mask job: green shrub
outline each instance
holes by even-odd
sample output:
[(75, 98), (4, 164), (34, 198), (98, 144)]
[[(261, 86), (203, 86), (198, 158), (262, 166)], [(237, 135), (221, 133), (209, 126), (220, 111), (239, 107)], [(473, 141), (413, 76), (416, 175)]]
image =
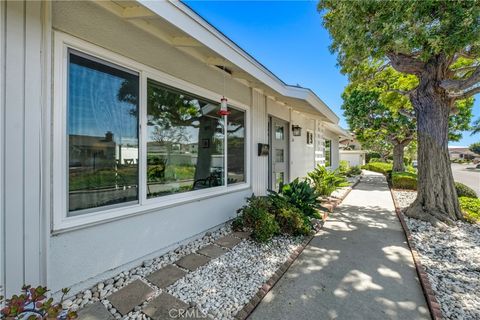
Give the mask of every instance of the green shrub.
[[(259, 197), (253, 195), (247, 199), (247, 204), (237, 211), (238, 215), (232, 223), (232, 228), (237, 231), (247, 229), (252, 230), (252, 238), (259, 242), (266, 242), (276, 235), (280, 234), (299, 235), (306, 235), (312, 230), (312, 226), (308, 217), (298, 208), (289, 202), (289, 199), (280, 194), (272, 192), (269, 196)], [(316, 211), (312, 216), (318, 218), (319, 214)]]
[(347, 176), (350, 177), (356, 176), (361, 174), (362, 172), (360, 166), (353, 166), (351, 167), (350, 167), (347, 173)]
[[(280, 202), (283, 200), (299, 209), (304, 215), (309, 216), (314, 216), (317, 211), (317, 206), (318, 204), (317, 199), (319, 195), (314, 188), (312, 188), (308, 182), (304, 180), (301, 181), (297, 178), (290, 183), (285, 185), (280, 188), (279, 193), (276, 193), (272, 191), (270, 192), (270, 196), (273, 202), (277, 201)], [(282, 198), (284, 199), (277, 199)]]
[(288, 234), (296, 236), (301, 235), (307, 235), (311, 232), (312, 228), (309, 220), (302, 213), (299, 209), (295, 207), (290, 205), (285, 207), (280, 208), (276, 215), (276, 219), (278, 223), (280, 228), (280, 232), (284, 234)]
[(360, 168), (366, 170), (370, 169), (369, 168), (369, 165), (367, 164), (363, 165), (361, 165)]
[(460, 197), (466, 197), (473, 198), (477, 198), (477, 195), (475, 191), (466, 185), (459, 182), (455, 182), (455, 187), (457, 192), (457, 196)]
[(336, 170), (332, 171), (327, 170), (325, 167), (318, 165), (313, 172), (308, 173), (308, 177), (314, 185), (316, 190), (320, 195), (325, 196), (330, 196), (333, 191), (340, 187), (348, 186), (348, 183), (344, 176)]
[(393, 188), (400, 189), (405, 189), (416, 190), (417, 188), (417, 175), (413, 173), (407, 172), (393, 172), (392, 175), (392, 184)]
[(267, 212), (262, 212), (258, 217), (252, 231), (252, 238), (259, 242), (266, 242), (279, 233), (280, 229), (278, 222), (276, 220), (274, 215)]
[(349, 170), (350, 167), (348, 161), (344, 160), (342, 160), (339, 162), (339, 166), (338, 169), (339, 173), (345, 176)]
[(394, 166), (390, 163), (378, 162), (370, 162), (368, 165), (368, 170), (384, 174), (385, 175), (389, 174), (388, 173), (388, 171), (392, 171), (393, 167)]
[(464, 214), (465, 219), (470, 222), (472, 223), (476, 223), (480, 222), (480, 199), (478, 198), (465, 197), (461, 197), (459, 198), (460, 206)]
[(379, 153), (375, 152), (368, 152), (368, 154), (367, 152), (365, 156), (366, 162), (367, 163), (369, 163), (373, 157), (374, 158), (380, 159), (381, 157), (381, 155)]
[(368, 163), (373, 163), (377, 162), (380, 163), (385, 162), (380, 158), (371, 158)]
[(415, 173), (418, 171), (411, 165), (407, 165), (405, 168), (406, 171), (411, 173)]
[(239, 215), (234, 221), (232, 227), (237, 230), (244, 228), (248, 228), (252, 230), (252, 237), (259, 242), (266, 242), (279, 233), (279, 226), (275, 219), (274, 215), (270, 213), (271, 205), (268, 197), (258, 197), (254, 195), (247, 199), (247, 204), (238, 210), (236, 211)]

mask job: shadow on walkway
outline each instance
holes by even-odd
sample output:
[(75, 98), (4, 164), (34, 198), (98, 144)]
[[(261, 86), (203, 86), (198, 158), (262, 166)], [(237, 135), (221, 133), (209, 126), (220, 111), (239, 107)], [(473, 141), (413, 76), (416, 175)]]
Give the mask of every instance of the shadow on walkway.
[(430, 319), (428, 310), (409, 249), (399, 222), (395, 214), (392, 199), (384, 178), (372, 173), (368, 173), (364, 178), (330, 217), (323, 228), (313, 239), (283, 277), (267, 295), (248, 319), (425, 319)]

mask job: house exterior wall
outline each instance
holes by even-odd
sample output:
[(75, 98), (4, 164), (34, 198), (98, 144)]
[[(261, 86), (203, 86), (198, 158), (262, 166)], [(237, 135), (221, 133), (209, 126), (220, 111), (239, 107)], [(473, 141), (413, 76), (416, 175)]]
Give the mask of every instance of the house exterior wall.
[(258, 143), (269, 144), (268, 129), (268, 124), (267, 103), (266, 98), (261, 91), (252, 89), (252, 110), (251, 114), (252, 130), (252, 147), (253, 149), (251, 153), (252, 157), (252, 180), (251, 178), (252, 186), (252, 191), (257, 195), (265, 195), (268, 185), (268, 156), (258, 156)]
[(365, 156), (364, 152), (358, 152), (348, 151), (346, 152), (341, 150), (339, 151), (340, 157), (340, 161), (344, 160), (348, 162), (350, 166), (360, 166), (365, 164)]
[[(223, 83), (224, 79), (223, 72), (197, 60), (180, 50), (167, 44), (158, 38), (138, 28), (126, 21), (118, 17), (90, 1), (58, 1), (53, 4), (52, 20), (53, 28), (92, 43), (98, 44), (107, 49), (171, 75), (219, 94), (219, 100), (223, 92)], [(225, 96), (250, 106), (251, 93), (248, 87), (229, 77), (226, 77), (226, 92)]]
[(45, 66), (42, 53), (44, 42), (42, 32), (43, 8), (41, 2), (3, 1), (0, 3), (1, 38), (1, 81), (4, 91), (0, 96), (1, 111), (0, 116), (1, 140), (0, 161), (2, 170), (0, 174), (1, 182), (1, 251), (1, 284), (7, 295), (18, 291), (24, 283), (38, 283), (42, 281), (42, 260), (45, 253), (43, 240), (44, 220), (42, 214), (42, 193), (41, 166), (43, 161), (40, 143), (42, 136), (42, 110), (44, 106), (45, 90), (42, 77)]
[[(241, 189), (199, 200), (194, 199), (140, 214), (83, 226), (71, 230), (59, 232), (52, 230), (53, 201), (52, 174), (59, 169), (54, 167), (53, 127), (54, 99), (60, 89), (52, 86), (53, 76), (56, 66), (50, 62), (55, 60), (53, 32), (58, 31), (69, 34), (165, 73), (221, 95), (223, 90), (223, 73), (199, 61), (115, 16), (92, 2), (2, 1), (0, 5), (1, 76), (0, 115), (1, 144), (0, 155), (0, 179), (1, 183), (0, 202), (1, 214), (0, 225), (2, 232), (0, 239), (0, 283), (7, 296), (17, 292), (24, 283), (46, 285), (54, 292), (64, 287), (71, 287), (73, 292), (86, 288), (101, 280), (140, 264), (143, 260), (160, 255), (183, 242), (196, 237), (235, 216), (235, 211), (251, 193), (265, 194), (268, 183), (268, 157), (257, 156), (257, 143), (268, 143), (268, 116), (272, 115), (303, 127), (302, 136), (290, 139), (291, 168), (290, 177), (304, 176), (317, 162), (317, 154), (320, 150), (321, 122), (308, 116), (293, 112), (290, 107), (272, 100), (259, 91), (227, 77), (226, 96), (250, 107), (248, 131), (250, 142), (250, 183)], [(305, 146), (306, 130), (313, 131), (316, 138), (313, 146)], [(332, 139), (332, 163), (338, 164), (334, 150), (338, 150), (338, 140)]]
[(315, 141), (311, 144), (307, 144), (307, 132), (314, 134), (315, 128), (315, 120), (308, 116), (300, 112), (292, 111), (291, 121), (291, 125), (297, 125), (301, 127), (301, 136), (295, 136), (291, 135), (290, 138), (291, 153), (290, 166), (291, 178), (293, 179), (297, 177), (306, 177), (307, 173), (313, 170), (315, 166)]

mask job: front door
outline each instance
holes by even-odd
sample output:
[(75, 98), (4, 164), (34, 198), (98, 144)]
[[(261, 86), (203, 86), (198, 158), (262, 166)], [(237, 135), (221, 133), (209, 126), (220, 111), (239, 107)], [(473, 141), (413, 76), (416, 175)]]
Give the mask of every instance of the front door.
[(289, 133), (289, 126), (287, 122), (274, 117), (270, 117), (269, 126), (271, 149), (270, 147), (269, 175), (270, 179), (269, 184), (269, 188), (273, 190), (278, 191), (281, 184), (288, 182), (288, 171), (289, 155), (288, 151)]

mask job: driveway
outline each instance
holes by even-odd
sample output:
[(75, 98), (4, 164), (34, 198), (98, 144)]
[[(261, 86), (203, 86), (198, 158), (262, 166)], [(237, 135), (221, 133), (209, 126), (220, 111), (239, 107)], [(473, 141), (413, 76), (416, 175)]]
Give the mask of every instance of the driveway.
[(453, 163), (451, 165), (454, 178), (455, 181), (460, 182), (470, 187), (476, 191), (477, 195), (480, 195), (480, 170), (470, 170), (466, 168), (475, 166), (472, 164), (457, 164)]

